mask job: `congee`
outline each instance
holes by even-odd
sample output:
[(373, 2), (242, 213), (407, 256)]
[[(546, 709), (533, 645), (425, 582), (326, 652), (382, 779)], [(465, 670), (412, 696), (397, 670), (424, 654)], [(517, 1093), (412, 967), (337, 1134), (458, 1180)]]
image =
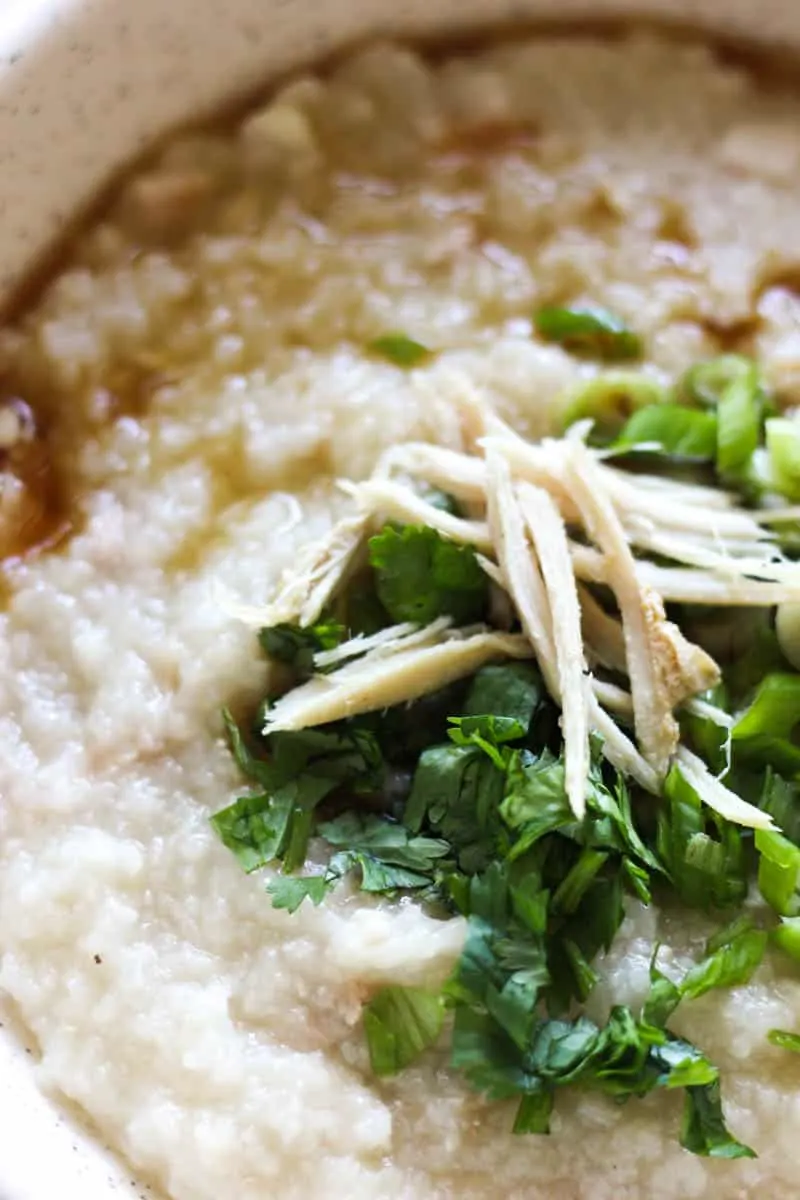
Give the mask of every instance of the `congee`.
[(0, 985), (37, 1042), (41, 1085), (81, 1112), (142, 1179), (173, 1200), (296, 1198), (617, 1200), (796, 1196), (800, 1150), (800, 507), (800, 90), (688, 37), (639, 32), (510, 35), (446, 54), (376, 43), (290, 80), (242, 117), (175, 134), (116, 185), (34, 297), (0, 332), (0, 623)]

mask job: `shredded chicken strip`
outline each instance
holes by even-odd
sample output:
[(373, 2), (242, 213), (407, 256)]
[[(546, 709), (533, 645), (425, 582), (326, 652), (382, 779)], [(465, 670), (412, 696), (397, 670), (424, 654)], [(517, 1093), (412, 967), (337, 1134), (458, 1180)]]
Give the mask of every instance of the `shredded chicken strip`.
[(586, 784), (590, 763), (587, 680), (577, 588), (564, 523), (551, 497), (544, 491), (529, 484), (521, 484), (517, 491), (519, 506), (538, 561), (546, 592), (560, 688), (562, 713), (561, 722), (565, 745), (565, 774), (567, 795), (574, 813), (581, 819), (585, 811)]
[(381, 465), (390, 472), (399, 471), (423, 480), (433, 486), (440, 488), (460, 500), (485, 502), (486, 488), (486, 468), (482, 459), (452, 451), (446, 448), (425, 443), (406, 443), (391, 448), (381, 459)]
[(373, 652), (330, 675), (315, 677), (284, 695), (269, 711), (264, 728), (265, 733), (311, 727), (415, 700), (456, 680), (472, 674), (488, 662), (510, 658), (526, 658), (531, 656), (531, 647), (527, 639), (521, 636), (484, 631), (464, 638), (453, 637), (438, 644), (399, 650), (389, 656)]
[(718, 665), (702, 648), (686, 639), (677, 625), (667, 620), (661, 597), (652, 588), (643, 587), (642, 592), (644, 613), (654, 662), (661, 688), (671, 709), (678, 706), (691, 697), (713, 687), (719, 682), (721, 673)]
[(606, 612), (587, 588), (581, 586), (578, 590), (581, 613), (582, 630), (587, 655), (592, 662), (613, 671), (627, 674), (624, 636), (621, 622)]
[(614, 684), (592, 678), (592, 692), (599, 703), (606, 709), (623, 716), (632, 717), (633, 713), (632, 699), (630, 693)]
[(800, 506), (796, 506), (769, 508), (759, 510), (753, 513), (754, 517), (759, 523), (769, 525), (773, 523), (779, 523), (789, 521), (796, 521), (800, 520)]
[(558, 703), (561, 698), (549, 608), (545, 587), (527, 541), (523, 520), (514, 491), (508, 466), (500, 457), (490, 452), (487, 456), (488, 492), (487, 515), (505, 587), (513, 599), (523, 628), (532, 645), (548, 691)]
[(703, 761), (684, 746), (679, 746), (676, 755), (676, 761), (684, 778), (695, 791), (703, 802), (724, 818), (734, 823), (758, 829), (777, 829), (769, 814), (744, 801), (712, 775)]
[(355, 559), (365, 542), (368, 526), (368, 517), (360, 514), (343, 518), (321, 539), (303, 548), (298, 555), (295, 565), (283, 572), (277, 594), (269, 604), (261, 606), (242, 605), (220, 599), (231, 616), (255, 628), (296, 621), (302, 628), (315, 623), (337, 589), (348, 578)]
[(676, 562), (708, 571), (725, 578), (757, 578), (763, 581), (783, 583), (796, 589), (800, 587), (800, 564), (774, 560), (774, 548), (768, 545), (764, 547), (765, 555), (759, 558), (737, 557), (729, 553), (721, 553), (707, 544), (699, 545), (695, 542), (666, 533), (641, 533), (630, 538), (636, 545)]
[(314, 657), (314, 666), (320, 670), (373, 651), (382, 655), (438, 639), (452, 624), (450, 617), (440, 617), (421, 629), (416, 623), (407, 622), (388, 627), (369, 636), (360, 634), (344, 642), (330, 650), (317, 653)]
[[(635, 480), (637, 489), (646, 490), (662, 497), (668, 496), (676, 502), (688, 505), (696, 505), (708, 509), (726, 510), (737, 506), (737, 501), (734, 495), (721, 489), (704, 485), (688, 483), (662, 476), (636, 473)], [(613, 475), (623, 484), (630, 485), (632, 478), (631, 474), (621, 469), (604, 464), (603, 469)]]
[(640, 483), (644, 476), (623, 474), (603, 464), (599, 468), (613, 502), (622, 515), (629, 513), (641, 519), (648, 519), (657, 526), (720, 538), (727, 536), (742, 536), (757, 540), (765, 535), (750, 512), (727, 505), (723, 509), (707, 502), (708, 489), (698, 489), (700, 495), (694, 496), (695, 488), (689, 487), (691, 495), (684, 498), (684, 489), (687, 485), (673, 483), (658, 490)]
[(497, 454), (505, 460), (517, 480), (528, 482), (548, 492), (554, 499), (564, 520), (570, 523), (577, 522), (581, 516), (571, 497), (569, 489), (560, 466), (560, 454), (555, 457), (545, 449), (555, 443), (544, 442), (534, 446), (515, 435), (507, 436), (492, 436), (484, 438), (481, 444), (486, 455)]
[(604, 738), (603, 749), (604, 755), (617, 770), (632, 777), (646, 790), (657, 796), (660, 791), (660, 780), (654, 769), (643, 757), (633, 742), (618, 727), (612, 718), (602, 707), (597, 697), (592, 695), (589, 706), (591, 726)]
[[(794, 588), (785, 584), (738, 578), (725, 579), (713, 573), (697, 569), (678, 567), (663, 567), (652, 563), (636, 561), (636, 575), (641, 585), (651, 587), (667, 602), (736, 607), (769, 607), (800, 599)], [(591, 547), (570, 543), (570, 551), (577, 578), (588, 583), (609, 584), (609, 570), (603, 554)]]
[(567, 477), (590, 536), (604, 553), (609, 585), (614, 593), (621, 613), (635, 718), (635, 728), (644, 756), (659, 776), (664, 776), (678, 740), (678, 728), (657, 670), (645, 609), (645, 600), (636, 571), (636, 564), (621, 523), (604, 487), (596, 462), (584, 446), (574, 442), (565, 452)]
[(358, 484), (343, 480), (338, 485), (355, 499), (366, 513), (373, 516), (379, 513), (389, 519), (414, 524), (426, 525), (437, 530), (445, 537), (455, 541), (472, 545), (484, 551), (493, 549), (488, 526), (482, 521), (465, 520), (438, 508), (416, 493), (409, 486), (384, 478), (374, 478)]

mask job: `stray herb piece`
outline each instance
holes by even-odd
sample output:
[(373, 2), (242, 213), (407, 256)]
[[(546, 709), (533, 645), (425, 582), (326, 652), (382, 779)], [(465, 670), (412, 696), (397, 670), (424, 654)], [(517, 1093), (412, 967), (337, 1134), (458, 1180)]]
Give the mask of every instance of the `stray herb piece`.
[(553, 306), (539, 309), (534, 316), (534, 325), (539, 335), (545, 340), (559, 343), (571, 352), (606, 361), (618, 361), (638, 358), (642, 351), (641, 339), (616, 315), (600, 307), (563, 307)]
[(381, 336), (371, 341), (368, 345), (369, 350), (400, 367), (411, 368), (419, 365), (431, 357), (432, 352), (428, 347), (400, 332), (392, 332)]

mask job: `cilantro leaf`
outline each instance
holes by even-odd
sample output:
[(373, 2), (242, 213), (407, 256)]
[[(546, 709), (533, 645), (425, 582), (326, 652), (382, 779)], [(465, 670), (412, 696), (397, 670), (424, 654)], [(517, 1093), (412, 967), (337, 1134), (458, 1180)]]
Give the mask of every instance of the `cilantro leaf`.
[(488, 599), (488, 579), (478, 564), (474, 548), (446, 540), (436, 530), (423, 526), (386, 527), (369, 540), (369, 559), (375, 573), (377, 595), (392, 620), (398, 622), (413, 621), (424, 625), (441, 616), (450, 616), (458, 624), (468, 624), (482, 618)]
[(431, 357), (432, 352), (428, 347), (400, 332), (391, 332), (378, 337), (369, 342), (367, 349), (400, 367), (409, 368), (417, 366)]
[(412, 1063), (421, 1053), (438, 1039), (444, 1020), (444, 1004), (440, 995), (422, 988), (393, 985), (381, 988), (364, 1007), (363, 1018), (372, 1069), (377, 1076), (392, 1075)]
[(754, 1151), (734, 1138), (728, 1131), (723, 1118), (719, 1081), (700, 1087), (687, 1087), (680, 1142), (684, 1148), (698, 1155), (728, 1159), (756, 1157)]
[(540, 704), (542, 693), (541, 682), (537, 670), (526, 662), (487, 666), (476, 674), (465, 704), (465, 716), (449, 717), (449, 737), (457, 745), (475, 745), (483, 749), (500, 769), (505, 769), (506, 761), (497, 748), (506, 743), (522, 739), (527, 735), (534, 715)]
[(267, 885), (267, 892), (271, 895), (273, 908), (284, 909), (291, 914), (297, 910), (305, 899), (309, 899), (316, 907), (320, 904), (334, 884), (335, 880), (329, 880), (325, 874), (306, 876), (278, 876)]
[(236, 764), (244, 775), (267, 789), (277, 786), (286, 780), (285, 773), (273, 763), (260, 759), (251, 752), (239, 727), (227, 708), (223, 708), (222, 714), (227, 740)]
[(527, 752), (519, 752), (512, 756), (508, 767), (506, 790), (500, 809), (504, 821), (517, 836), (509, 855), (512, 860), (521, 856), (547, 834), (573, 825), (575, 820), (566, 795), (564, 761), (546, 750), (537, 759)]
[(610, 361), (638, 358), (642, 351), (641, 339), (616, 315), (601, 307), (576, 305), (569, 307), (552, 306), (539, 309), (534, 316), (534, 326), (539, 335), (547, 341), (559, 343), (573, 353)]
[(499, 817), (499, 807), (505, 781), (505, 775), (477, 746), (436, 745), (425, 750), (420, 757), (404, 816), (404, 824), (414, 832), (419, 832), (426, 820), (434, 832), (453, 847), (462, 871), (472, 874), (486, 866), (496, 854), (503, 837), (503, 829)]
[(413, 835), (403, 826), (374, 815), (363, 815), (347, 812), (334, 820), (320, 825), (318, 832), (332, 846), (344, 850), (338, 861), (340, 871), (357, 868), (361, 870), (361, 891), (378, 893), (390, 893), (403, 889), (414, 889), (431, 886), (439, 861), (452, 851), (449, 843), (440, 839)]
[(314, 669), (313, 659), (316, 653), (336, 648), (346, 637), (346, 628), (338, 622), (326, 620), (307, 627), (286, 623), (271, 627), (264, 627), (259, 632), (259, 641), (263, 650), (268, 657), (290, 666), (301, 675), (311, 674)]
[(302, 774), (272, 792), (243, 797), (211, 817), (211, 823), (224, 844), (235, 854), (244, 870), (249, 873), (266, 865), (277, 858), (286, 857), (288, 870), (303, 864), (310, 831), (310, 818), (319, 802), (332, 790), (333, 783), (329, 780)]

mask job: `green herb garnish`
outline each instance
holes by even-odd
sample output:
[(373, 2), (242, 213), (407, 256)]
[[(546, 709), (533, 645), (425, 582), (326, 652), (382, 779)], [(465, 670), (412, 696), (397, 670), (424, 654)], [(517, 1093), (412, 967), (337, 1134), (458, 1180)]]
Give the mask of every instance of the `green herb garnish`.
[(399, 367), (410, 368), (417, 366), (431, 357), (432, 353), (428, 347), (400, 332), (391, 332), (372, 340), (368, 345), (369, 350)]
[(377, 596), (391, 619), (396, 622), (415, 621), (424, 625), (441, 616), (450, 616), (456, 624), (465, 624), (482, 619), (488, 598), (488, 579), (478, 564), (474, 549), (443, 539), (435, 530), (413, 526), (399, 528), (389, 526), (369, 540), (369, 559), (375, 573), (375, 589)]
[(563, 345), (570, 352), (606, 361), (618, 361), (638, 358), (642, 351), (641, 339), (619, 317), (603, 308), (585, 306), (564, 307), (552, 306), (539, 309), (534, 316), (534, 328), (543, 339)]
[[(495, 662), (412, 703), (361, 713), (360, 641), (347, 646), (356, 701), (348, 690), (345, 719), (311, 728), (282, 730), (274, 694), (262, 698), (255, 727), (240, 727), (227, 712), (224, 721), (235, 761), (254, 789), (212, 817), (214, 827), (246, 871), (278, 867), (266, 885), (274, 907), (293, 913), (305, 902), (316, 906), (342, 884), (373, 897), (409, 898), (442, 919), (459, 915), (466, 925), (463, 949), (443, 988), (389, 986), (377, 990), (364, 1006), (364, 1026), (373, 1072), (388, 1077), (427, 1053), (449, 1053), (449, 1065), (486, 1097), (516, 1102), (515, 1133), (546, 1133), (562, 1087), (599, 1090), (621, 1102), (661, 1089), (685, 1091), (680, 1144), (697, 1154), (728, 1159), (753, 1155), (724, 1127), (718, 1070), (700, 1048), (676, 1036), (669, 1026), (675, 1010), (714, 989), (739, 986), (751, 979), (769, 944), (800, 962), (800, 676), (788, 670), (768, 614), (730, 655), (722, 681), (680, 717), (682, 744), (742, 799), (772, 815), (783, 831), (743, 828), (719, 814), (738, 811), (701, 797), (705, 778), (692, 757), (677, 757), (656, 797), (648, 796), (604, 759), (602, 742), (593, 734), (584, 813), (578, 820), (567, 798), (561, 717), (532, 661)], [(643, 466), (707, 484), (715, 476), (751, 499), (773, 481), (792, 497), (800, 460), (792, 422), (771, 418), (756, 363), (728, 354), (693, 368), (672, 389), (638, 371), (602, 371), (571, 399), (567, 419), (595, 418), (594, 438), (633, 472)], [(318, 697), (320, 656), (354, 637), (410, 622), (419, 629), (445, 617), (447, 639), (485, 630), (495, 599), (476, 551), (426, 527), (388, 524), (375, 533), (326, 613), (308, 629), (285, 623), (259, 632), (262, 650), (308, 696)], [(598, 981), (598, 955), (612, 947), (629, 902), (650, 903), (652, 895), (734, 918), (708, 942), (705, 956), (677, 980), (651, 962), (650, 991), (640, 1012), (618, 1004), (600, 1025), (583, 1009)], [(612, 314), (594, 308), (545, 308), (534, 319), (540, 336), (606, 362), (640, 355), (641, 340)], [(399, 333), (372, 342), (371, 349), (406, 368), (424, 359), (430, 351)], [(757, 924), (741, 911), (755, 873), (762, 896), (772, 911)], [(671, 617), (709, 623), (717, 612), (686, 607)], [(770, 1041), (797, 1051), (800, 1036), (773, 1030)], [(433, 492), (436, 507), (457, 513), (453, 498)]]

